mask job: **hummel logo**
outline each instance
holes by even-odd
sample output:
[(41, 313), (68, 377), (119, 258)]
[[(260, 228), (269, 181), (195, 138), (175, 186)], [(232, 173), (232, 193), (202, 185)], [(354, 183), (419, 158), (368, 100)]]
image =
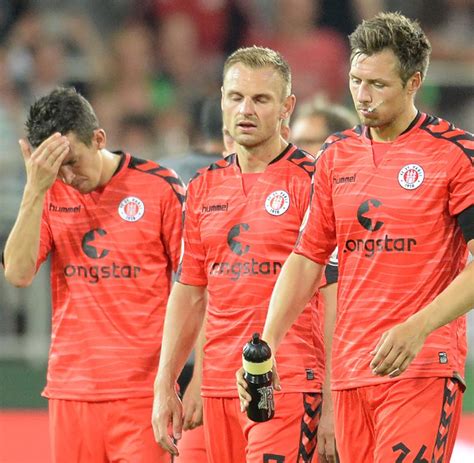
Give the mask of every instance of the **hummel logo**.
[(333, 183), (336, 184), (355, 183), (356, 179), (356, 174), (355, 174), (351, 176), (339, 177), (340, 178), (333, 177)]
[(53, 203), (49, 203), (49, 211), (63, 213), (80, 213), (81, 209), (81, 205), (70, 207), (66, 207), (54, 205)]
[(202, 213), (220, 212), (224, 212), (228, 211), (228, 203), (224, 203), (226, 204), (205, 205), (202, 206)]

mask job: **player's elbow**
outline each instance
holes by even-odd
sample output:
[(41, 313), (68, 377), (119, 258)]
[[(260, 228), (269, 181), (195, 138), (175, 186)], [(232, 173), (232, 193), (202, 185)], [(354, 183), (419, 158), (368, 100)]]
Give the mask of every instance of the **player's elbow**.
[(21, 288), (29, 287), (33, 280), (34, 275), (23, 275), (16, 272), (12, 271), (7, 267), (5, 270), (5, 278), (8, 283), (16, 287)]

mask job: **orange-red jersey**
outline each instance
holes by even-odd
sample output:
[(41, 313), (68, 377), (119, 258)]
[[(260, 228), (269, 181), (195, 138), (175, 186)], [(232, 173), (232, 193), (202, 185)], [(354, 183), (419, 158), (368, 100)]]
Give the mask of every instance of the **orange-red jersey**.
[[(372, 351), (384, 332), (423, 308), (453, 280), (466, 264), (468, 250), (455, 216), (474, 204), (474, 177), (472, 159), (474, 144), (472, 135), (455, 128), (446, 121), (420, 113), (407, 130), (393, 142), (378, 166), (374, 166), (371, 140), (362, 126), (330, 136), (317, 163), (314, 179), (315, 191), (307, 224), (294, 251), (324, 265), (337, 242), (339, 253), (339, 278), (337, 320), (333, 343), (332, 372), (332, 389), (344, 389), (397, 380), (373, 375), (369, 366)], [(451, 376), (463, 373), (466, 352), (465, 319), (460, 318), (434, 332), (428, 337), (422, 350), (401, 378), (439, 376)]]
[[(273, 287), (282, 265), (294, 246), (305, 213), (309, 205), (309, 196), (315, 159), (290, 144), (263, 172), (246, 196), (243, 189), (242, 177), (236, 155), (232, 155), (201, 170), (189, 184), (185, 208), (184, 233), (184, 251), (180, 268), (179, 281), (184, 284), (207, 286), (209, 298), (208, 302), (202, 394), (209, 397), (236, 397), (235, 372), (242, 364), (242, 349), (253, 333), (262, 331)], [(323, 360), (321, 335), (317, 339), (318, 359), (312, 336), (313, 314), (310, 303), (285, 338), (276, 356), (284, 392), (308, 392), (321, 390), (322, 374), (317, 367)]]
[(172, 270), (176, 270), (179, 259), (182, 223), (182, 203), (184, 199), (184, 186), (174, 172), (152, 162), (138, 159), (122, 153), (121, 164), (107, 185), (89, 194), (81, 194), (58, 180), (47, 193), (44, 206), (38, 266), (51, 254), (52, 316), (52, 334), (45, 396), (50, 398), (95, 401), (151, 396), (159, 357), (164, 316), (171, 283)]

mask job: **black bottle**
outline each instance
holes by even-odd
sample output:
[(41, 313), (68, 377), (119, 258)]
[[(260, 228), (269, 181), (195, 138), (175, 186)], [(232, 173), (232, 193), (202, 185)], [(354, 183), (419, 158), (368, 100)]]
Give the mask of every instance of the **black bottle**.
[(272, 357), (271, 350), (267, 343), (260, 339), (259, 333), (254, 333), (250, 342), (245, 345), (243, 349), (243, 358), (244, 378), (248, 385), (248, 391), (252, 398), (247, 410), (247, 415), (250, 420), (257, 422), (262, 422), (267, 421), (274, 416), (274, 405), (272, 375)]

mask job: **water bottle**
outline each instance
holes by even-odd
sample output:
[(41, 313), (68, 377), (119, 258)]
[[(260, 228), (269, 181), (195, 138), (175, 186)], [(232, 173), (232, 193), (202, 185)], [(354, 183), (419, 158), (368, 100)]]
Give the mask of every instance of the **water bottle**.
[(262, 422), (267, 421), (274, 416), (274, 403), (272, 377), (273, 376), (272, 369), (273, 364), (271, 350), (267, 343), (260, 339), (259, 333), (254, 333), (251, 340), (243, 347), (243, 358), (244, 378), (248, 385), (248, 391), (252, 397), (247, 410), (247, 415), (250, 420), (257, 422)]

